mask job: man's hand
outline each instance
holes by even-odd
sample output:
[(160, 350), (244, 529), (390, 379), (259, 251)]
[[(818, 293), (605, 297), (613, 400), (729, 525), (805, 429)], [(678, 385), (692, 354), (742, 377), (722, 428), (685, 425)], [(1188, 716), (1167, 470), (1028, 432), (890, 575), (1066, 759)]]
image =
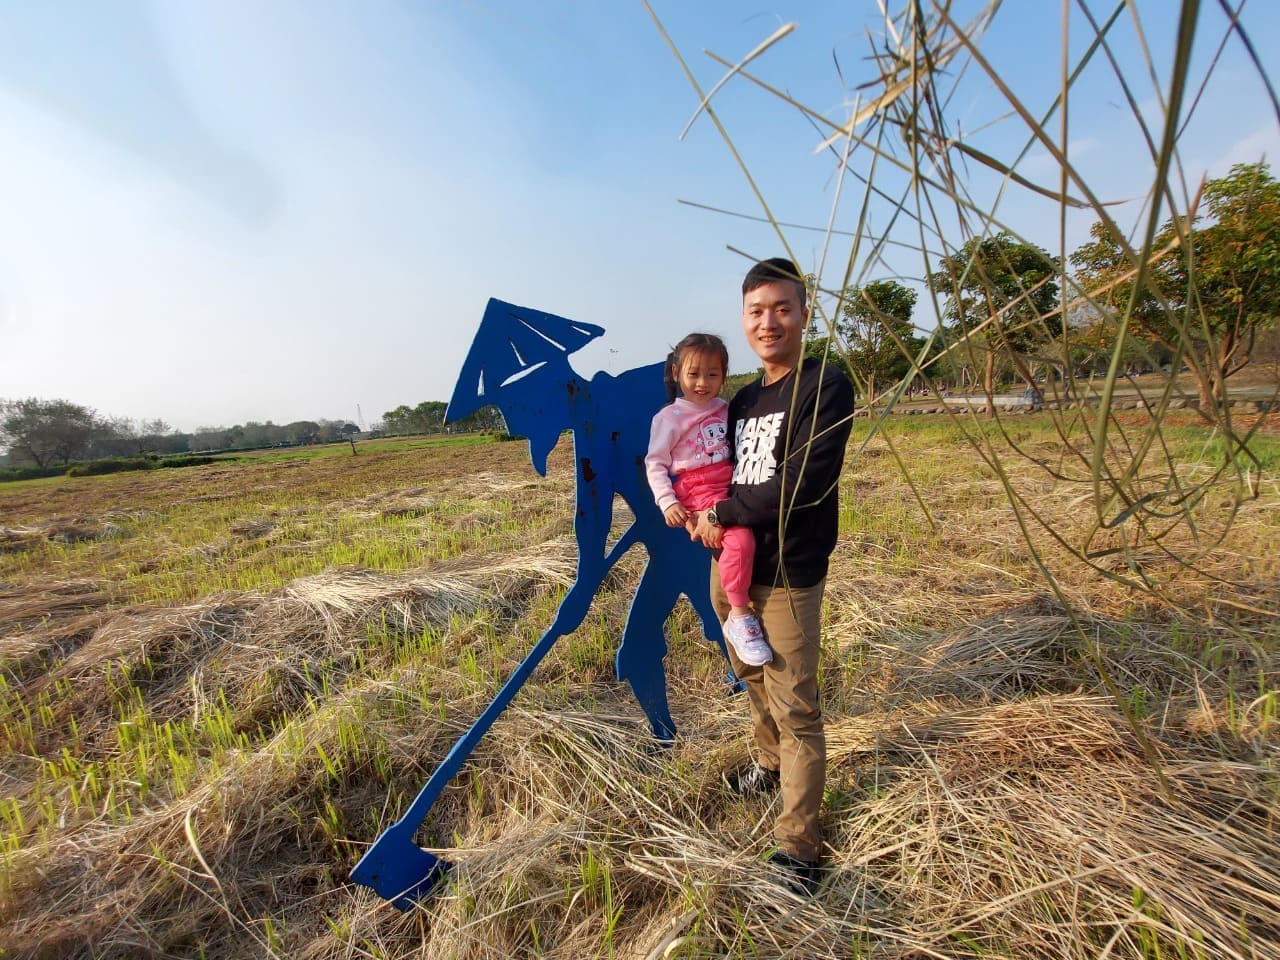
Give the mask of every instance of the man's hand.
[(702, 543), (709, 548), (718, 549), (722, 546), (723, 528), (709, 523), (705, 511), (697, 511), (692, 514), (691, 518), (693, 525), (690, 534), (691, 539)]
[(670, 527), (677, 527), (686, 526), (690, 518), (689, 514), (682, 505), (677, 503), (667, 508), (664, 512), (665, 523)]

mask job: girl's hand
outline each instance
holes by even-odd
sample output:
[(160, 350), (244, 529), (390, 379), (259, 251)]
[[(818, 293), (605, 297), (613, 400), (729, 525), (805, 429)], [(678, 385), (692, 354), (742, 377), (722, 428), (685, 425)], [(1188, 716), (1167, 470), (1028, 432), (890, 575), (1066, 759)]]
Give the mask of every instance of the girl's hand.
[(689, 515), (683, 506), (679, 504), (675, 504), (665, 510), (664, 515), (666, 524), (670, 527), (683, 527), (689, 519)]

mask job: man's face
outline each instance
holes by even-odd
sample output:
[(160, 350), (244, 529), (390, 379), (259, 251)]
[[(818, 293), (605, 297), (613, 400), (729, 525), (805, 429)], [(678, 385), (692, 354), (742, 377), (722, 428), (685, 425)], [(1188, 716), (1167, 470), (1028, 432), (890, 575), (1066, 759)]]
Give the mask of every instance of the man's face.
[(771, 378), (784, 374), (797, 366), (803, 351), (803, 336), (808, 322), (809, 310), (801, 304), (801, 296), (797, 285), (785, 279), (766, 283), (747, 292), (743, 300), (743, 328), (748, 344), (762, 362), (767, 376)]

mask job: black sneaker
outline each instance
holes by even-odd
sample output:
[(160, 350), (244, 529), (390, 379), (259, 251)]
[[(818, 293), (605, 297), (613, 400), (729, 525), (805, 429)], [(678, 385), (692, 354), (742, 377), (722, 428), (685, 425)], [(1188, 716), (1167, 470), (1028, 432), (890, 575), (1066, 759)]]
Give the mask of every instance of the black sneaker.
[(766, 768), (757, 763), (752, 763), (749, 767), (737, 769), (726, 773), (723, 778), (726, 787), (733, 793), (740, 796), (753, 796), (774, 792), (780, 786), (780, 775), (778, 771)]
[(805, 861), (778, 850), (767, 859), (770, 864), (781, 869), (785, 886), (799, 896), (811, 896), (818, 890), (820, 867), (818, 863)]

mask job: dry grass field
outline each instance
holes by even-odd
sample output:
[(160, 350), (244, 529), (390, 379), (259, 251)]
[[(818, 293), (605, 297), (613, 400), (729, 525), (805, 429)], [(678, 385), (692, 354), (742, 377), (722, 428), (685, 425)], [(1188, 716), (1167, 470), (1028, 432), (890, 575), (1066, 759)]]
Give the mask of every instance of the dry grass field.
[[(1112, 437), (1105, 459), (1140, 458), (1126, 482), (1178, 492), (1164, 525), (1152, 498), (1144, 536), (1128, 536), (1132, 509), (1099, 524), (1106, 496), (1063, 444), (1062, 423), (1046, 414), (1010, 420), (1005, 436), (945, 418), (903, 417), (856, 428), (844, 479), (842, 535), (829, 580), (823, 674), (831, 762), (825, 815), (830, 867), (815, 898), (798, 900), (761, 861), (770, 849), (770, 801), (731, 798), (719, 775), (748, 756), (746, 703), (723, 693), (724, 664), (683, 607), (671, 618), (668, 672), (680, 738), (670, 751), (653, 747), (641, 711), (612, 676), (612, 657), (641, 559), (631, 555), (599, 596), (586, 626), (558, 643), (432, 812), (418, 839), (457, 863), (449, 885), (417, 909), (402, 914), (347, 877), (365, 848), (401, 811), (548, 624), (574, 572), (571, 455), (562, 441), (545, 480), (532, 472), (522, 443), (339, 447), (321, 456), (4, 485), (0, 500), (0, 957), (507, 958), (511, 957), (1280, 958), (1280, 727), (1280, 469), (1275, 424), (1255, 417), (1246, 472), (1220, 470), (1221, 446), (1197, 422), (1169, 423), (1152, 450)], [(1145, 452), (1175, 468), (1144, 475)]]

